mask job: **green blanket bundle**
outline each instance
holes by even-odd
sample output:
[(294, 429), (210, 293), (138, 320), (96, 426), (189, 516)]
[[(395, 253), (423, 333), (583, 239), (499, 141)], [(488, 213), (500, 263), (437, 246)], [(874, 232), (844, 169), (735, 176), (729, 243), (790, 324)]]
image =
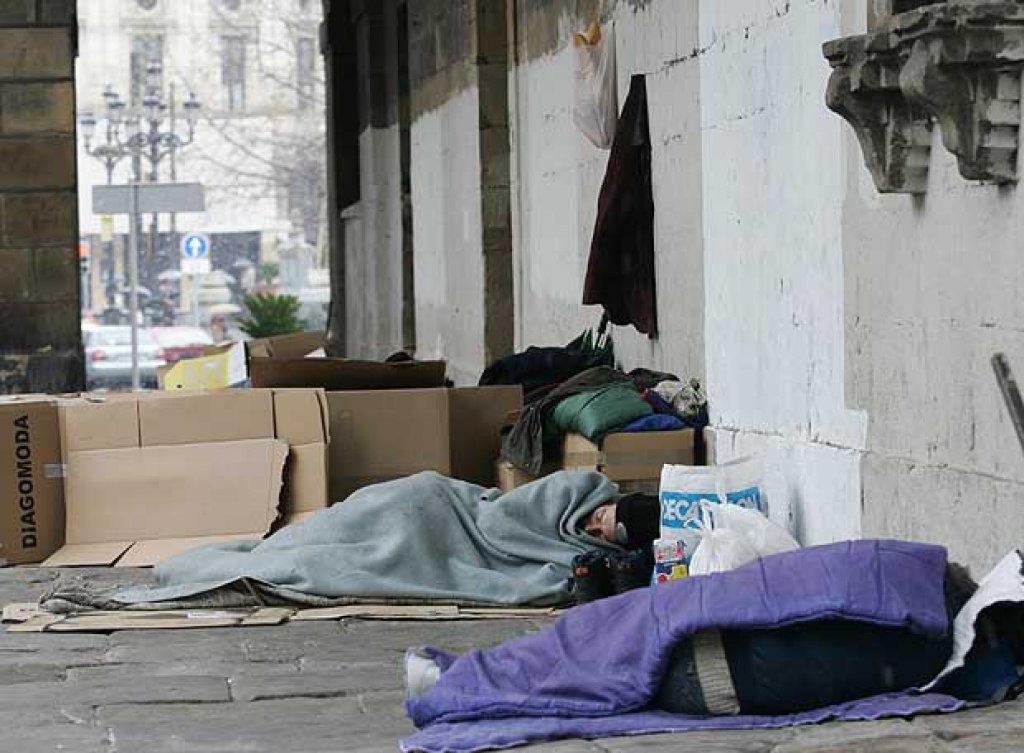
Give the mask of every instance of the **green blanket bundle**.
[(631, 382), (618, 382), (587, 392), (565, 398), (552, 409), (544, 426), (545, 441), (551, 441), (568, 432), (576, 432), (593, 441), (597, 441), (612, 430), (622, 427), (653, 412), (652, 408), (643, 398)]

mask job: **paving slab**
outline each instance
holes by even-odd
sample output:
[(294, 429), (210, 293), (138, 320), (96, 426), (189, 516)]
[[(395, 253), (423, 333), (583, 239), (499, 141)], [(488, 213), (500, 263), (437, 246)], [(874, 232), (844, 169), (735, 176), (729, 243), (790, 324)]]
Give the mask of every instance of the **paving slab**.
[(403, 682), (401, 673), (395, 671), (395, 666), (382, 663), (339, 664), (330, 671), (306, 671), (269, 675), (244, 672), (229, 678), (232, 698), (239, 701), (251, 701), (293, 697), (326, 697), (352, 695), (374, 690), (401, 689)]
[(412, 730), (410, 725), (401, 727), (363, 712), (357, 698), (310, 699), (304, 698), (244, 703), (164, 706), (123, 706), (98, 709), (98, 723), (111, 729), (118, 753), (172, 753), (202, 751), (206, 753), (252, 753), (292, 751), (306, 753), (325, 751), (359, 751), (370, 745), (395, 750), (400, 736)]
[(746, 730), (663, 734), (603, 739), (594, 742), (603, 753), (657, 753), (670, 750), (687, 751), (699, 751), (703, 753), (770, 753), (778, 748), (777, 746), (793, 737), (793, 730)]
[[(446, 622), (343, 620), (260, 627), (116, 632), (111, 634), (0, 634), (0, 749), (29, 753), (63, 750), (86, 753), (320, 753), (396, 753), (399, 740), (414, 731), (404, 712), (401, 679), (401, 657), (408, 646), (430, 644), (457, 652), (489, 645), (545, 627), (551, 619), (528, 619)], [(1005, 753), (1024, 751), (1024, 701), (991, 708), (898, 721), (833, 724), (778, 730), (711, 732), (623, 737), (591, 741), (569, 740), (526, 746), (528, 753)], [(17, 592), (19, 601), (34, 600), (59, 577), (88, 575), (114, 587), (152, 582), (151, 571), (102, 569), (65, 572), (20, 568), (0, 570), (0, 595)]]

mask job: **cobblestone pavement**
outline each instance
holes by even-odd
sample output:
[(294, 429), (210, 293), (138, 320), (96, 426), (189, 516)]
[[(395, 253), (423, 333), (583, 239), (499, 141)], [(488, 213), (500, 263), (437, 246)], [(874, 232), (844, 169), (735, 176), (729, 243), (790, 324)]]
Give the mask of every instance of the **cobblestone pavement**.
[[(400, 659), (407, 646), (430, 643), (454, 650), (488, 645), (544, 626), (537, 620), (411, 623), (346, 620), (269, 627), (118, 632), (108, 635), (72, 634), (0, 634), (0, 750), (21, 753), (61, 750), (76, 753), (314, 753), (397, 751), (397, 741), (413, 730), (402, 709)], [(989, 709), (903, 721), (833, 724), (777, 731), (696, 733), (563, 742), (529, 747), (530, 753), (854, 753), (1021, 753), (1024, 749), (1024, 703), (1017, 702)], [(0, 570), (0, 603), (34, 600), (58, 575), (57, 571), (24, 568)], [(114, 585), (147, 582), (147, 571), (99, 570), (86, 573)]]

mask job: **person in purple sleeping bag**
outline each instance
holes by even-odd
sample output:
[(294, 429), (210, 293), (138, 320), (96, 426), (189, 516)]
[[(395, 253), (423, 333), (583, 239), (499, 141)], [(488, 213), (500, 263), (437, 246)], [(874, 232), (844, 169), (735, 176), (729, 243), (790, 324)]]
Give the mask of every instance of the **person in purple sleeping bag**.
[[(792, 713), (925, 684), (945, 667), (953, 647), (952, 632), (939, 638), (917, 634), (903, 628), (840, 620), (822, 620), (774, 629), (705, 631), (678, 643), (672, 651), (669, 667), (651, 705), (684, 714), (743, 714), (772, 715)], [(960, 670), (944, 683), (958, 697), (968, 700), (983, 700), (1007, 693), (1018, 680), (1017, 665), (1024, 665), (1024, 610), (992, 607), (983, 616), (982, 635), (972, 657), (971, 671)], [(586, 532), (632, 549), (641, 548), (657, 538), (659, 521), (657, 498), (632, 495), (596, 508), (585, 522)], [(978, 587), (966, 568), (953, 562), (947, 563), (944, 584), (946, 610), (950, 624)]]
[[(820, 619), (765, 629), (703, 629), (673, 645), (668, 663), (647, 708), (689, 715), (785, 715), (923, 686), (946, 668), (955, 647), (952, 628), (942, 635), (927, 634), (907, 628), (848, 619)], [(937, 691), (971, 702), (993, 702), (1015, 697), (1024, 692), (1024, 603), (1003, 603), (985, 608), (976, 622), (977, 635), (962, 667), (946, 673)], [(585, 523), (588, 532), (618, 543), (639, 544), (637, 537), (652, 536), (649, 516), (624, 507), (619, 516), (613, 504), (597, 508)], [(964, 567), (947, 561), (943, 583), (944, 607), (950, 624), (979, 587)], [(407, 689), (411, 698), (427, 692), (441, 673), (422, 655), (412, 650), (407, 658)], [(633, 521), (632, 537), (624, 530), (623, 521)], [(1021, 580), (1024, 584), (1024, 555), (1021, 555)]]

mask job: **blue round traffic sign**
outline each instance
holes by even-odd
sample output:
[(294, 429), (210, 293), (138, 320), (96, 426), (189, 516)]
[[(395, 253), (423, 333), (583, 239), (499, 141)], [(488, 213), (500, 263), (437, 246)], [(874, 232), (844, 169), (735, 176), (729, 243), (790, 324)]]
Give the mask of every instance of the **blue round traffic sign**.
[(183, 258), (190, 259), (200, 259), (206, 257), (209, 253), (210, 247), (209, 238), (205, 235), (197, 233), (191, 233), (186, 235), (182, 238), (181, 245), (181, 253)]

